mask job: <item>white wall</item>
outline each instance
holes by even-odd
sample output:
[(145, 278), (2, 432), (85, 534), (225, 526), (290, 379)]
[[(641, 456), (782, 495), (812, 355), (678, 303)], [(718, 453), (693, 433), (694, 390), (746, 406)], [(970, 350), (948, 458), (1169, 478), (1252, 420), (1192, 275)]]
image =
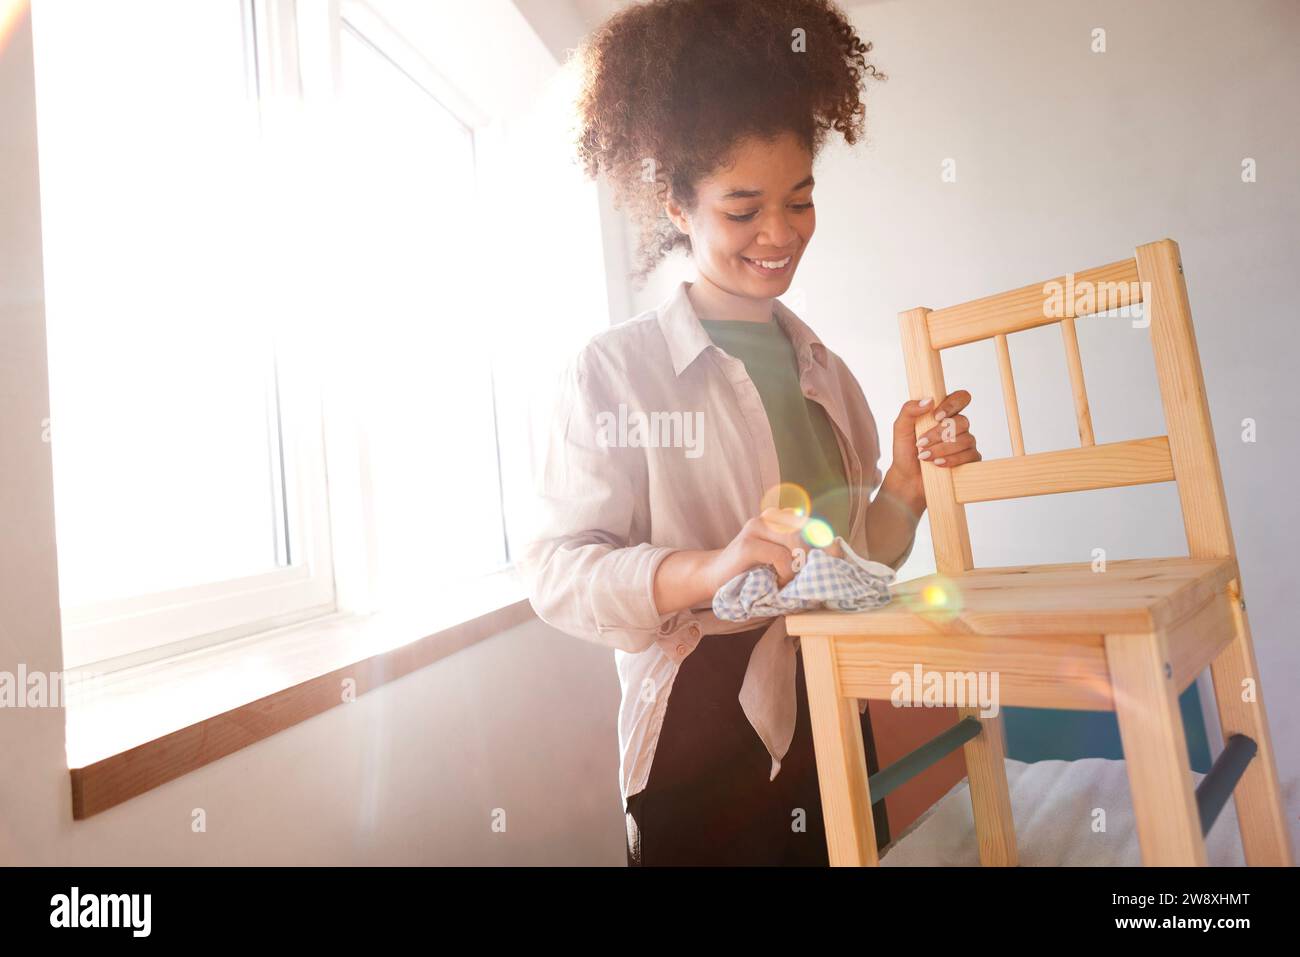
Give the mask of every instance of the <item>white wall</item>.
[[(18, 796), (3, 787), (3, 819), (17, 826), (3, 863), (111, 865), (623, 865), (624, 859), (615, 721), (620, 692), (611, 661), (596, 648), (562, 636), (536, 621), (515, 628), (196, 771), (86, 820), (72, 822), (61, 749), (35, 763), (40, 777), (27, 777)], [(206, 810), (207, 833), (192, 834), (189, 821), (195, 807)], [(491, 830), (497, 807), (505, 811), (506, 832)], [(6, 751), (16, 744), (0, 729)]]
[[(1272, 731), (1283, 777), (1300, 775), (1299, 645), (1296, 640), (1292, 579), (1298, 508), (1289, 479), (1300, 472), (1293, 369), (1300, 341), (1293, 289), (1300, 243), (1300, 126), (1294, 119), (1300, 95), (1300, 7), (1291, 0), (1162, 0), (1041, 3), (1036, 0), (889, 0), (846, 5), (887, 81), (868, 81), (868, 142), (851, 149), (835, 139), (816, 167), (818, 230), (787, 300), (853, 368), (884, 431), (908, 396), (896, 315), (917, 305), (937, 308), (1129, 257), (1138, 244), (1170, 236), (1180, 245)], [(967, 510), (976, 565), (1089, 560), (1096, 546), (1113, 559), (1187, 554), (1174, 486), (1162, 485), (974, 505)], [(1097, 442), (1165, 433), (1148, 332), (1114, 318), (1077, 323)], [(1053, 325), (1014, 335), (1010, 341), (1027, 452), (1078, 445), (1060, 333)], [(993, 344), (989, 341), (945, 351), (946, 386), (972, 392), (968, 413), (985, 459), (1011, 454)], [(651, 307), (691, 268), (680, 258), (634, 299), (634, 312)], [(904, 579), (934, 571), (928, 524), (923, 522)], [(1259, 164), (1256, 184), (1240, 181), (1245, 156)], [(1094, 27), (1106, 29), (1107, 53), (1089, 50)], [(1256, 419), (1258, 442), (1241, 441), (1241, 422)], [(941, 162), (956, 160), (957, 182), (941, 182)]]

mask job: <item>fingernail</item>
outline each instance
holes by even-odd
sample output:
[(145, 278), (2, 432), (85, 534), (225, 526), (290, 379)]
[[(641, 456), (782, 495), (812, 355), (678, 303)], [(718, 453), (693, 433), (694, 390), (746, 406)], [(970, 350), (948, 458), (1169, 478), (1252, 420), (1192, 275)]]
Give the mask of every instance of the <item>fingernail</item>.
[[(931, 455), (931, 450), (926, 450), (919, 453), (918, 458), (923, 460), (927, 458)], [(941, 461), (940, 459), (936, 461)]]
[(936, 421), (942, 421), (946, 416), (947, 414), (944, 410), (940, 409), (936, 411), (935, 416)]
[(920, 408), (925, 408), (931, 403), (932, 399), (931, 398), (927, 398), (923, 400), (918, 403)]
[(917, 447), (918, 449), (922, 448), (927, 445), (930, 441), (928, 437), (923, 437), (917, 441)]
[(945, 460), (944, 458), (937, 458), (934, 460), (934, 464), (939, 465), (943, 464)]

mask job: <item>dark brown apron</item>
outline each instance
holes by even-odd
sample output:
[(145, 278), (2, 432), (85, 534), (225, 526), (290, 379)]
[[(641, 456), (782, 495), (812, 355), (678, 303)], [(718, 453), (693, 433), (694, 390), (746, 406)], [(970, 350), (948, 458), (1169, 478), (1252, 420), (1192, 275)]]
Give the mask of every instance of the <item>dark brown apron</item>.
[[(770, 781), (771, 757), (742, 710), (738, 697), (752, 649), (770, 624), (770, 619), (754, 630), (722, 635), (706, 635), (681, 664), (672, 688), (646, 787), (628, 799), (628, 866), (693, 865), (788, 865), (825, 866), (829, 864), (801, 652), (797, 657), (797, 720), (793, 740), (776, 779)], [(868, 712), (862, 713), (861, 724), (869, 774), (879, 770)], [(873, 806), (878, 849), (887, 845), (890, 833), (883, 800)]]

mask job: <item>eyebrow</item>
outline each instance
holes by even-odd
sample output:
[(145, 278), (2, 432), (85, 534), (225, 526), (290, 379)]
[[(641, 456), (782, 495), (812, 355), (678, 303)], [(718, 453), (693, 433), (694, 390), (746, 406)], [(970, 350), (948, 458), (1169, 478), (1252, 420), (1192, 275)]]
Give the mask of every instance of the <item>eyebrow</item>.
[[(721, 196), (724, 200), (728, 199), (751, 198), (761, 196), (763, 191), (758, 189), (734, 189)], [(791, 192), (814, 185), (814, 177), (810, 175), (795, 185), (791, 188)]]

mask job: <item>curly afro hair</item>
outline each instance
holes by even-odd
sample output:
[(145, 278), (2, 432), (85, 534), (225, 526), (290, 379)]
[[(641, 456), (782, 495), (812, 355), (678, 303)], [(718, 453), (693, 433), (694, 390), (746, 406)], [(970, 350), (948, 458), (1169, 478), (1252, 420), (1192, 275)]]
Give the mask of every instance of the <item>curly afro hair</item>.
[(587, 176), (608, 175), (618, 208), (629, 207), (640, 233), (634, 277), (640, 285), (674, 246), (691, 251), (690, 237), (677, 231), (662, 208), (669, 193), (688, 211), (698, 202), (693, 185), (725, 164), (738, 139), (752, 135), (768, 140), (793, 132), (815, 158), (832, 128), (852, 146), (864, 133), (865, 108), (861, 96), (864, 77), (886, 78), (864, 59), (873, 46), (862, 41), (834, 0), (651, 0), (633, 5), (604, 21), (573, 53), (567, 67), (579, 71), (575, 139), (578, 156)]

